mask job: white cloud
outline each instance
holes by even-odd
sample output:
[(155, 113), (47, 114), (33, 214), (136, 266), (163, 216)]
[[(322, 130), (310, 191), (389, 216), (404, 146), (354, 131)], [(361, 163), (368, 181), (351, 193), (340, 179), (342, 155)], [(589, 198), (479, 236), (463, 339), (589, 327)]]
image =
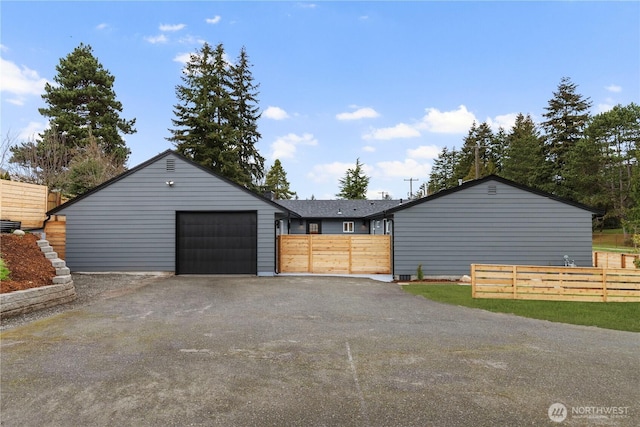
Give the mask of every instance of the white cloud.
[(159, 30), (163, 32), (174, 32), (179, 31), (185, 28), (187, 24), (162, 24), (159, 26)]
[(2, 44), (0, 44), (0, 51), (4, 52), (9, 50), (10, 49), (6, 46)]
[[(376, 163), (376, 168), (375, 172), (376, 176), (383, 178), (404, 178), (402, 179), (416, 178), (422, 180), (427, 178), (430, 172), (432, 166), (428, 163), (421, 163), (413, 159), (406, 159), (403, 161), (388, 161)], [(421, 184), (414, 182), (413, 186), (414, 190)]]
[(375, 152), (376, 150), (376, 148), (372, 146), (364, 146), (363, 149), (363, 151), (368, 152)]
[(290, 133), (284, 136), (278, 138), (271, 145), (271, 158), (276, 159), (291, 158), (295, 157), (297, 147), (301, 145), (314, 146), (318, 143), (312, 134), (306, 133), (300, 136), (293, 133)]
[(611, 110), (614, 106), (613, 104), (605, 103), (601, 103), (597, 105), (597, 110), (598, 114), (601, 113), (603, 113)]
[(97, 28), (95, 29), (100, 30), (105, 30), (109, 28), (109, 24), (105, 23), (101, 23), (95, 27)]
[(208, 18), (205, 20), (207, 24), (216, 24), (220, 22), (221, 20), (221, 16), (217, 15), (212, 18)]
[(334, 162), (332, 163), (315, 165), (311, 171), (307, 175), (308, 178), (317, 183), (335, 182), (337, 185), (340, 178), (344, 177), (347, 169), (356, 167), (354, 163)]
[(416, 158), (421, 159), (433, 159), (437, 158), (441, 150), (440, 148), (434, 145), (428, 146), (420, 146), (415, 149), (407, 149), (407, 156), (414, 160)]
[(298, 6), (302, 8), (314, 9), (318, 6), (317, 5), (313, 3), (308, 3), (304, 2), (302, 3), (298, 3)]
[(339, 120), (345, 121), (348, 120), (357, 120), (367, 118), (375, 118), (381, 115), (372, 108), (368, 107), (364, 107), (356, 110), (352, 112), (346, 112), (337, 114), (336, 117)]
[(278, 107), (272, 106), (268, 106), (268, 108), (263, 112), (263, 116), (270, 119), (277, 120), (282, 120), (286, 119), (290, 117), (288, 113), (283, 109)]
[(179, 39), (179, 43), (184, 44), (188, 44), (192, 45), (195, 44), (199, 44), (201, 45), (205, 43), (205, 40), (203, 39), (198, 38), (192, 35), (187, 35)]
[(618, 85), (612, 84), (610, 85), (605, 87), (606, 90), (611, 92), (618, 93), (622, 91), (622, 87)]
[(48, 123), (31, 121), (25, 128), (21, 129), (18, 136), (18, 140), (21, 141), (33, 140), (48, 127)]
[(514, 126), (518, 113), (507, 113), (509, 114), (499, 115), (494, 118), (488, 118), (486, 121), (493, 131), (497, 131), (501, 127), (506, 131), (510, 130)]
[(24, 105), (25, 100), (25, 96), (36, 95), (41, 95), (47, 82), (46, 78), (41, 78), (37, 72), (25, 66), (20, 67), (13, 62), (0, 58), (0, 92), (6, 92), (17, 96), (6, 100), (15, 105)]
[(181, 53), (174, 57), (173, 61), (176, 62), (184, 64), (187, 64), (189, 61), (191, 57), (192, 53)]
[(168, 39), (164, 34), (161, 34), (157, 36), (148, 36), (143, 38), (148, 42), (152, 44), (165, 43), (169, 40)]
[(409, 138), (418, 137), (422, 134), (414, 127), (403, 123), (401, 123), (393, 127), (375, 129), (371, 132), (363, 136), (364, 139), (387, 140), (401, 138)]
[(436, 133), (464, 133), (468, 131), (476, 119), (473, 113), (469, 112), (464, 105), (460, 105), (457, 110), (442, 112), (435, 108), (426, 108), (427, 113), (423, 118), (419, 126), (418, 126), (421, 130), (425, 130)]

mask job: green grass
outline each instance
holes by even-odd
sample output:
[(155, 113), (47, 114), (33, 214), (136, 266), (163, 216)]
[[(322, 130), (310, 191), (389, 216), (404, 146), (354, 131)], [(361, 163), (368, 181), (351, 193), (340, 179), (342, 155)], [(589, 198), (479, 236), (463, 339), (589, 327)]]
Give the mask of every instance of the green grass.
[(8, 279), (10, 275), (10, 273), (9, 269), (5, 266), (4, 262), (0, 257), (0, 281)]
[(485, 299), (473, 299), (471, 295), (471, 286), (466, 286), (446, 284), (437, 284), (419, 285), (403, 285), (404, 290), (415, 295), (420, 295), (432, 300), (449, 304), (481, 309), (494, 312), (509, 313), (524, 317), (578, 325), (596, 326), (602, 328), (635, 332), (640, 332), (640, 303), (630, 302), (612, 302), (608, 303), (596, 302), (575, 302)]

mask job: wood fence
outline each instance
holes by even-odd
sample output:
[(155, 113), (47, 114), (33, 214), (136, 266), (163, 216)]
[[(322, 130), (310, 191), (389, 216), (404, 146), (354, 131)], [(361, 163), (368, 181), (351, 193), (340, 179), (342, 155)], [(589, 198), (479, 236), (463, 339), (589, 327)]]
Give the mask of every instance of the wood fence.
[(284, 273), (317, 273), (350, 274), (391, 274), (391, 244), (390, 235), (282, 235), (278, 237), (278, 271)]
[(640, 270), (572, 267), (556, 267), (471, 264), (472, 294), (474, 298), (492, 298), (534, 300), (576, 301), (613, 302), (640, 302)]
[(60, 259), (66, 259), (66, 216), (52, 216), (45, 224), (44, 230), (46, 238)]
[(612, 268), (636, 269), (634, 261), (640, 257), (640, 254), (619, 253), (607, 252), (593, 251), (593, 267)]
[(0, 180), (0, 219), (15, 221), (21, 221), (21, 228), (41, 228), (46, 217), (45, 215), (48, 205), (48, 189), (46, 186), (5, 180)]

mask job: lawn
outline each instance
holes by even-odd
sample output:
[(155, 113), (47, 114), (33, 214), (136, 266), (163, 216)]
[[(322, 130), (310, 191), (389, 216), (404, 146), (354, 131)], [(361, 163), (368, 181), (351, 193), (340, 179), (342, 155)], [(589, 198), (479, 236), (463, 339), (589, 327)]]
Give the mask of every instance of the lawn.
[(471, 295), (471, 286), (466, 286), (447, 284), (415, 284), (402, 286), (404, 290), (415, 295), (420, 295), (432, 300), (444, 303), (502, 313), (511, 313), (519, 316), (556, 322), (580, 325), (596, 326), (602, 328), (636, 332), (640, 332), (640, 303), (618, 302), (603, 303), (599, 302), (568, 302), (517, 300), (489, 299), (473, 299)]

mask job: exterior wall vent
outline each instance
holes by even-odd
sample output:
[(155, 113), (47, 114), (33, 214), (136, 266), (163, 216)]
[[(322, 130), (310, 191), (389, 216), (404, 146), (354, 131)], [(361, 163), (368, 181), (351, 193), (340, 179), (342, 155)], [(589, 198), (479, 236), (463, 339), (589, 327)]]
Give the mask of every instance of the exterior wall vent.
[(167, 159), (166, 160), (166, 171), (170, 171), (171, 172), (175, 171), (175, 159), (171, 158)]
[(488, 195), (496, 195), (497, 193), (497, 189), (496, 185), (492, 184), (488, 186)]

